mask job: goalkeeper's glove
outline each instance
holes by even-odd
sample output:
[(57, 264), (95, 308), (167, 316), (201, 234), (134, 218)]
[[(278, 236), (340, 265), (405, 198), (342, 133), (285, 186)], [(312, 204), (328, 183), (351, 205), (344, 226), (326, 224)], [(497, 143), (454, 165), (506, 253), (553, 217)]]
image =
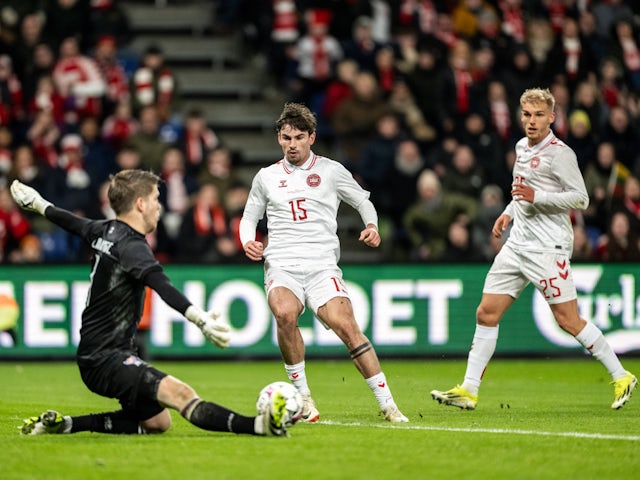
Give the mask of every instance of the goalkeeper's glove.
[(185, 313), (186, 318), (200, 328), (204, 336), (210, 341), (220, 348), (225, 348), (229, 346), (230, 340), (230, 329), (229, 325), (219, 320), (219, 313), (211, 311), (207, 312), (191, 304), (187, 309)]
[(14, 200), (21, 208), (39, 213), (40, 215), (44, 215), (46, 208), (53, 204), (46, 200), (33, 188), (24, 184), (17, 180), (14, 180), (10, 187), (11, 194)]

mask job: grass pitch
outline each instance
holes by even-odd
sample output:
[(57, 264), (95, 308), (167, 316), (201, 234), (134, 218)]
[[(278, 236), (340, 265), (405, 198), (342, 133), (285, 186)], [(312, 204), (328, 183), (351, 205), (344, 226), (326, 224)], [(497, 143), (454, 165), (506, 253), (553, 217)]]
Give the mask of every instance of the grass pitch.
[[(493, 360), (488, 368), (475, 412), (440, 405), (429, 397), (430, 389), (448, 389), (462, 380), (466, 360), (381, 360), (398, 405), (412, 423), (396, 426), (390, 425), (377, 415), (377, 404), (365, 383), (349, 361), (307, 360), (309, 381), (322, 418), (318, 425), (298, 424), (291, 429), (291, 438), (266, 438), (207, 432), (195, 428), (173, 411), (173, 426), (166, 434), (154, 436), (132, 436), (83, 433), (73, 435), (21, 436), (17, 431), (22, 419), (51, 408), (73, 415), (118, 409), (118, 402), (92, 394), (83, 386), (74, 363), (0, 362), (0, 476), (3, 480), (54, 479), (232, 479), (419, 479), (423, 478), (524, 479), (636, 478), (640, 467), (640, 392), (620, 411), (609, 408), (614, 395), (607, 373), (598, 362), (587, 357), (568, 360)], [(161, 369), (191, 384), (202, 397), (249, 415), (254, 414), (257, 392), (269, 382), (286, 379), (281, 361), (163, 362), (152, 362)], [(625, 367), (640, 375), (640, 358), (624, 358)]]

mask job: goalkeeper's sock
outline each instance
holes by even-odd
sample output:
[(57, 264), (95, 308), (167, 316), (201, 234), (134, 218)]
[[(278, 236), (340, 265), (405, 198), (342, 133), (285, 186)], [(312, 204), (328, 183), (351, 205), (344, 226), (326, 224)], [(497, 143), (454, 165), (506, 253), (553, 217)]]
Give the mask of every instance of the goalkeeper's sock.
[(305, 369), (305, 360), (296, 364), (292, 365), (285, 364), (285, 368), (287, 375), (289, 379), (297, 389), (299, 393), (303, 395), (310, 394), (310, 388), (308, 387)]
[(118, 434), (143, 434), (144, 432), (137, 419), (132, 418), (122, 410), (118, 411), (69, 417), (72, 423), (70, 433), (86, 431), (99, 433)]
[(241, 415), (215, 403), (205, 401), (196, 397), (181, 410), (181, 415), (192, 424), (200, 428), (211, 431), (230, 432), (240, 434), (257, 434), (254, 423), (254, 417), (248, 417)]

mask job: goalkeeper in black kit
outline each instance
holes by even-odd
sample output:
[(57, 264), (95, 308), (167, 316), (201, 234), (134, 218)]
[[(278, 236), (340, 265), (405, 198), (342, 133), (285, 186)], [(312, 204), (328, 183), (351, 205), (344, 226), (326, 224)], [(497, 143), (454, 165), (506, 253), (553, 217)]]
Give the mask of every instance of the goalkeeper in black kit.
[(88, 220), (53, 205), (32, 188), (15, 180), (10, 187), (11, 193), (19, 207), (36, 212), (68, 231), (83, 238), (91, 247), (94, 253), (90, 287), (82, 319), (77, 356), (77, 362), (83, 382), (91, 391), (105, 397), (118, 399), (122, 408), (116, 411), (77, 416), (65, 416), (54, 410), (26, 419), (20, 427), (22, 434), (74, 433), (84, 431), (133, 434), (146, 433), (161, 433), (169, 429), (172, 420), (168, 408), (176, 409), (189, 422), (205, 430), (269, 436), (287, 436), (285, 399), (277, 394), (256, 416), (244, 416), (217, 404), (200, 399), (193, 388), (176, 378), (158, 370), (137, 356), (134, 340), (137, 324), (141, 317), (146, 286), (150, 287), (169, 305), (199, 327), (205, 337), (220, 348), (227, 348), (230, 340), (230, 327), (219, 319), (217, 314), (208, 313), (193, 304), (172, 285), (145, 239), (145, 235), (155, 230), (160, 217), (160, 210), (158, 185), (161, 180), (154, 173), (140, 170), (124, 170), (110, 177), (108, 198), (117, 218), (112, 220)]

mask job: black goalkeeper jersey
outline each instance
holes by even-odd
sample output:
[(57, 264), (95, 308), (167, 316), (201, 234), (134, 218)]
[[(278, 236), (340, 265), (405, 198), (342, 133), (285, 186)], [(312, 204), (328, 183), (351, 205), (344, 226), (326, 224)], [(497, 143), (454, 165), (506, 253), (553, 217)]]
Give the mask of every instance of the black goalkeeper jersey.
[(46, 212), (48, 218), (67, 230), (80, 236), (91, 246), (94, 255), (91, 276), (91, 284), (82, 318), (82, 324), (80, 332), (80, 342), (77, 350), (78, 362), (88, 364), (100, 360), (114, 351), (133, 350), (133, 340), (143, 309), (145, 290), (144, 277), (154, 270), (162, 270), (144, 236), (125, 223), (118, 220), (90, 220), (78, 217), (62, 209), (49, 207)]

